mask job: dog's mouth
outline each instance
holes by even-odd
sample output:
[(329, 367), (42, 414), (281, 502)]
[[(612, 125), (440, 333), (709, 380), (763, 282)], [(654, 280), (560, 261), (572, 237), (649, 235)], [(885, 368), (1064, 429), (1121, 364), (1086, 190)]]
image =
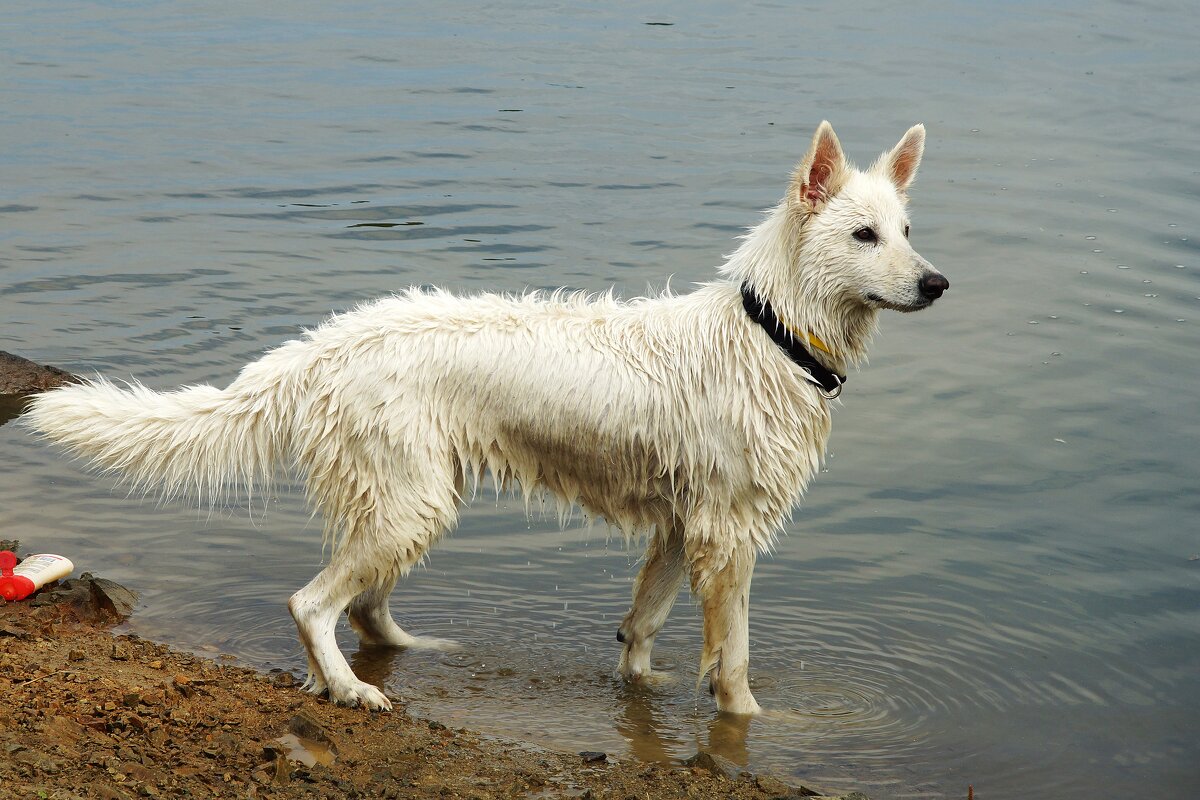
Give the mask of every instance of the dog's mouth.
[(909, 313), (921, 310), (928, 307), (933, 304), (933, 299), (922, 297), (912, 302), (906, 303), (899, 303), (888, 300), (874, 293), (867, 293), (866, 298), (870, 303), (877, 308), (895, 311), (902, 313)]

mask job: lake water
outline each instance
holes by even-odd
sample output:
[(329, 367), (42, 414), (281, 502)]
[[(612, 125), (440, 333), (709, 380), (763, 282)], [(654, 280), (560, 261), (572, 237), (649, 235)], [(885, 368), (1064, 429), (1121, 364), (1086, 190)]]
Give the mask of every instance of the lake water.
[[(690, 602), (679, 603), (655, 652), (670, 680), (648, 690), (629, 690), (614, 678), (616, 626), (626, 608), (639, 553), (604, 533), (525, 519), (521, 503), (485, 495), (392, 601), (406, 629), (463, 641), (462, 654), (359, 652), (355, 668), (409, 698), (412, 710), (463, 726), (651, 761), (691, 755), (698, 747), (830, 789), (864, 788), (875, 797), (992, 797), (1174, 796), (1200, 787), (1200, 414), (1197, 407), (1200, 253), (1197, 246), (1200, 14), (1186, 2), (832, 3), (493, 4), (233, 3), (46, 4), (15, 0), (1, 21), (0, 90), (0, 348), (85, 373), (138, 377), (155, 387), (230, 380), (242, 364), (334, 310), (417, 283), (467, 290), (568, 286), (633, 294), (708, 279), (738, 233), (777, 199), (819, 120), (831, 119), (850, 155), (865, 164), (919, 120), (930, 129), (926, 159), (913, 194), (913, 243), (953, 284), (934, 310), (885, 318), (869, 367), (852, 377), (835, 420), (829, 461), (774, 556), (758, 563), (751, 620), (753, 686), (769, 713), (739, 727), (694, 693), (700, 621)], [(319, 568), (320, 530), (291, 486), (254, 514), (129, 499), (11, 425), (0, 429), (0, 532), (143, 590), (143, 604), (128, 626), (143, 635), (261, 667), (302, 670), (303, 659), (284, 601)]]

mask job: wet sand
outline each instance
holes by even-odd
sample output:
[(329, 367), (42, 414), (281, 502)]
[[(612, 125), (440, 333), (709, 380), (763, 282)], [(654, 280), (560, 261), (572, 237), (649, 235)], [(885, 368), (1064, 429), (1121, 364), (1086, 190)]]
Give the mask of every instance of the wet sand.
[(269, 675), (183, 653), (134, 636), (117, 634), (67, 602), (36, 607), (27, 601), (0, 605), (0, 783), (11, 798), (249, 797), (447, 798), (639, 798), (743, 798), (747, 800), (820, 796), (814, 789), (792, 786), (770, 776), (746, 774), (722, 759), (700, 754), (693, 764), (664, 765), (618, 760), (605, 754), (556, 752), (525, 743), (482, 735), (409, 716), (401, 698), (389, 714), (341, 708), (300, 691), (292, 674)]

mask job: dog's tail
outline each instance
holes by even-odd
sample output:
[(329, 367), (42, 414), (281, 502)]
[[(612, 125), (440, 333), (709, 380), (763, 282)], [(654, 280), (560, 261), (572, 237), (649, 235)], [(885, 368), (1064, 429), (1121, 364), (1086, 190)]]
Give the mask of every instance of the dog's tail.
[(246, 368), (235, 382), (223, 390), (207, 385), (190, 386), (161, 394), (134, 382), (123, 387), (103, 379), (63, 387), (33, 397), (22, 421), (105, 473), (113, 473), (136, 490), (147, 492), (159, 488), (165, 497), (191, 492), (210, 502), (219, 502), (230, 488), (242, 489), (250, 497), (267, 490), (278, 464), (290, 455), (292, 412), (300, 397), (299, 376), (286, 345)]

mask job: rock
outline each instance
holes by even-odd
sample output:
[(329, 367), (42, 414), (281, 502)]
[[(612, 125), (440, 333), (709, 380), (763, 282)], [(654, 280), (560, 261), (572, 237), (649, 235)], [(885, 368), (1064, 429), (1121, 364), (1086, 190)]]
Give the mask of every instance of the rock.
[(7, 352), (0, 351), (0, 426), (19, 415), (24, 410), (24, 401), (27, 396), (58, 387), (66, 383), (79, 381), (76, 377), (58, 368), (43, 366)]
[(76, 382), (80, 379), (65, 371), (54, 367), (40, 365), (21, 357), (4, 351), (0, 351), (0, 395), (27, 395), (49, 390), (67, 383)]
[(96, 782), (90, 785), (92, 795), (100, 800), (128, 800), (129, 796), (117, 790), (108, 784)]
[(9, 551), (19, 555), (19, 550), (20, 544), (19, 540), (6, 540), (0, 539), (0, 551)]
[(106, 616), (114, 616), (121, 620), (131, 613), (138, 597), (137, 593), (111, 580), (96, 577), (91, 573), (85, 573), (76, 579), (68, 579), (35, 594), (31, 602), (32, 606), (68, 605), (77, 617), (85, 621), (97, 621)]
[(288, 732), (275, 739), (273, 743), (264, 747), (264, 753), (268, 758), (280, 756), (310, 768), (319, 765), (329, 766), (337, 759), (338, 747), (334, 739), (320, 722), (303, 712), (292, 717), (288, 725)]
[(603, 762), (607, 761), (607, 754), (599, 751), (583, 751), (578, 754), (581, 756), (584, 763)]
[(183, 674), (176, 674), (170, 685), (174, 687), (184, 698), (189, 698), (195, 695), (196, 689), (191, 678)]
[(267, 770), (271, 782), (277, 785), (285, 785), (290, 782), (291, 768), (286, 756), (278, 754), (270, 765), (268, 765)]
[(336, 755), (338, 751), (337, 744), (324, 726), (308, 714), (302, 712), (292, 717), (288, 724), (288, 731), (298, 737), (319, 743)]
[(683, 764), (692, 768), (707, 771), (715, 775), (736, 781), (743, 769), (729, 759), (700, 750), (696, 755), (684, 761)]
[(818, 796), (820, 793), (803, 786), (792, 786), (772, 776), (766, 775), (759, 775), (755, 777), (755, 782), (759, 789), (776, 800), (784, 798), (810, 798)]
[(90, 573), (85, 573), (83, 577), (91, 579), (93, 593), (99, 606), (106, 611), (115, 615), (119, 618), (130, 616), (138, 598), (137, 593), (111, 580), (92, 577)]

